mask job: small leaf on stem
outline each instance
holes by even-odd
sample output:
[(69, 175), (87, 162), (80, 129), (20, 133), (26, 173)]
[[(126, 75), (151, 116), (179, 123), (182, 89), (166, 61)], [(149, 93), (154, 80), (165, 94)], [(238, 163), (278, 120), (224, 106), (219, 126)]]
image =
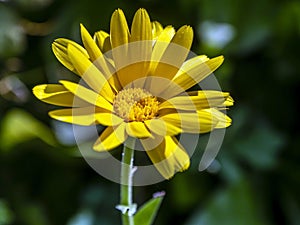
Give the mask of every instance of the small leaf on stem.
[(151, 199), (142, 206), (134, 216), (134, 224), (145, 225), (151, 225), (153, 222), (157, 213), (163, 198), (165, 194), (165, 192), (161, 191), (163, 192), (158, 192), (153, 194), (153, 198)]

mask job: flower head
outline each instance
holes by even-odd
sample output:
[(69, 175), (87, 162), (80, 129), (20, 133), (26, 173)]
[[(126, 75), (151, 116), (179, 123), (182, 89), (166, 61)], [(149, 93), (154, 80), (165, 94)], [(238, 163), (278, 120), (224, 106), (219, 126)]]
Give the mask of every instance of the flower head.
[(81, 34), (83, 46), (69, 40), (61, 38), (55, 40), (52, 46), (54, 54), (64, 66), (81, 77), (81, 82), (77, 83), (61, 80), (59, 84), (49, 84), (39, 85), (33, 88), (33, 92), (37, 98), (47, 103), (68, 108), (50, 111), (49, 115), (54, 119), (69, 123), (87, 126), (97, 124), (107, 126), (93, 146), (95, 151), (105, 151), (110, 150), (124, 143), (129, 136), (139, 139), (150, 159), (164, 178), (171, 178), (176, 172), (188, 169), (190, 161), (189, 156), (175, 136), (181, 133), (204, 133), (220, 128), (225, 128), (231, 124), (231, 120), (223, 111), (234, 103), (229, 93), (211, 90), (186, 91), (209, 75), (223, 63), (223, 56), (210, 59), (203, 55), (188, 58), (193, 39), (193, 29), (188, 26), (183, 26), (176, 31), (172, 26), (163, 27), (159, 22), (151, 22), (148, 14), (145, 9), (139, 9), (134, 16), (130, 31), (125, 17), (121, 9), (117, 9), (112, 15), (109, 33), (98, 31), (93, 38), (81, 24)]

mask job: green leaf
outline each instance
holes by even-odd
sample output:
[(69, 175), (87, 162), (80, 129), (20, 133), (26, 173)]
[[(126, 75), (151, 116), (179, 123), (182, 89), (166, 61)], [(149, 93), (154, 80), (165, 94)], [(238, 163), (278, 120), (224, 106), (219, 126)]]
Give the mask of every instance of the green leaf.
[(154, 194), (152, 199), (145, 203), (138, 211), (134, 216), (134, 224), (143, 225), (149, 225), (153, 224), (153, 222), (157, 213), (163, 198), (165, 194), (164, 192), (160, 192)]
[(54, 146), (58, 144), (53, 134), (49, 128), (36, 119), (31, 115), (25, 111), (18, 109), (13, 109), (9, 111), (3, 119), (0, 129), (1, 133), (0, 134), (0, 138), (1, 146), (4, 150), (8, 150), (17, 145), (23, 142), (31, 140), (35, 138), (39, 138), (48, 144)]

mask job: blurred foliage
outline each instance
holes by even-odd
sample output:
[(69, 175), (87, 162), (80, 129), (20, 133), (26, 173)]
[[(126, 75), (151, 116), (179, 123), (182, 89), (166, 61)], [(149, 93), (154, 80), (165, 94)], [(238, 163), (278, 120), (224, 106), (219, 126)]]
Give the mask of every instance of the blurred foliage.
[(16, 145), (21, 144), (21, 143), (35, 138), (39, 138), (46, 143), (51, 145), (55, 145), (56, 141), (52, 132), (47, 127), (27, 113), (18, 109), (11, 109), (5, 116), (2, 120), (1, 127), (1, 132), (0, 141), (1, 145), (4, 150), (8, 150)]
[(0, 200), (0, 224), (2, 225), (6, 225), (11, 223), (12, 221), (13, 215), (11, 211), (8, 207), (6, 202), (2, 200)]
[(213, 197), (207, 205), (206, 209), (202, 209), (198, 210), (186, 225), (204, 225), (208, 224), (215, 225), (229, 225), (233, 224), (254, 225), (264, 225), (271, 224), (262, 216), (260, 211), (260, 207), (257, 207), (259, 200), (260, 199), (256, 199), (254, 190), (249, 186), (248, 182), (244, 180), (240, 180), (238, 184), (230, 186), (225, 190), (220, 191), (215, 193)]
[[(178, 174), (172, 179), (152, 186), (135, 188), (135, 200), (139, 205), (158, 190), (165, 190), (166, 194), (155, 224), (216, 225), (254, 225), (283, 224), (298, 225), (300, 220), (300, 154), (299, 150), (300, 142), (298, 112), (299, 108), (298, 91), (300, 87), (299, 41), (300, 37), (300, 2), (295, 0), (287, 1), (264, 0), (257, 2), (251, 2), (244, 0), (207, 1), (201, 0), (121, 0), (112, 1), (84, 0), (1, 0), (0, 5), (0, 106), (0, 224), (27, 225), (98, 225), (120, 224), (119, 212), (113, 208), (118, 202), (118, 185), (106, 180), (91, 169), (83, 159), (73, 155), (79, 155), (72, 141), (62, 140), (63, 136), (54, 131), (57, 127), (46, 113), (53, 107), (38, 101), (31, 94), (31, 88), (35, 85), (43, 83), (56, 83), (58, 79), (74, 79), (74, 75), (57, 62), (51, 51), (51, 43), (55, 38), (62, 37), (80, 41), (79, 30), (79, 23), (83, 23), (92, 34), (100, 28), (108, 31), (110, 16), (114, 9), (122, 8), (129, 19), (138, 8), (145, 7), (149, 12), (153, 20), (157, 20), (165, 25), (172, 24), (177, 28), (182, 25), (189, 24), (195, 29), (195, 39), (192, 49), (196, 54), (206, 54), (211, 57), (222, 54), (226, 59), (224, 65), (215, 73), (223, 89), (232, 93), (237, 104), (228, 112), (233, 118), (233, 126), (227, 130), (224, 143), (217, 158), (205, 172), (198, 172), (198, 167), (208, 135), (201, 137), (197, 151), (192, 159), (192, 167), (186, 172)], [(71, 132), (71, 127), (60, 123), (66, 133)]]

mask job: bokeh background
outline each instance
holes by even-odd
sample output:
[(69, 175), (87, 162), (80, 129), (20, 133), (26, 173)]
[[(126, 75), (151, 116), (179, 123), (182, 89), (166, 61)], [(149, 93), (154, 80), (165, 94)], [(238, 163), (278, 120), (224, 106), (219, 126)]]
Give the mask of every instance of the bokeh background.
[(76, 147), (70, 126), (50, 119), (46, 113), (54, 107), (36, 100), (31, 92), (33, 86), (43, 83), (55, 83), (60, 79), (74, 76), (56, 60), (51, 50), (51, 43), (55, 38), (64, 37), (80, 42), (79, 23), (84, 23), (91, 34), (100, 29), (108, 31), (110, 17), (115, 8), (122, 8), (130, 22), (137, 8), (145, 7), (150, 14), (152, 20), (158, 20), (164, 25), (172, 24), (176, 28), (189, 23), (195, 30), (195, 39), (192, 49), (196, 54), (206, 54), (210, 57), (224, 54), (226, 61), (215, 73), (224, 91), (230, 91), (235, 100), (235, 105), (228, 113), (233, 119), (233, 125), (227, 130), (224, 144), (214, 163), (205, 171), (200, 173), (197, 169), (207, 136), (201, 137), (197, 152), (192, 159), (192, 167), (186, 172), (178, 174), (171, 180), (150, 186), (135, 188), (135, 202), (141, 204), (151, 197), (153, 192), (165, 190), (167, 194), (158, 215), (155, 225), (298, 225), (300, 220), (300, 154), (299, 115), (300, 45), (300, 2), (296, 0), (285, 1), (265, 0), (251, 2), (247, 0), (163, 0), (114, 0), (110, 1), (86, 0), (0, 0), (0, 7), (0, 225), (103, 225), (120, 224), (119, 212), (114, 209), (119, 197), (118, 185), (103, 178), (87, 165)]

